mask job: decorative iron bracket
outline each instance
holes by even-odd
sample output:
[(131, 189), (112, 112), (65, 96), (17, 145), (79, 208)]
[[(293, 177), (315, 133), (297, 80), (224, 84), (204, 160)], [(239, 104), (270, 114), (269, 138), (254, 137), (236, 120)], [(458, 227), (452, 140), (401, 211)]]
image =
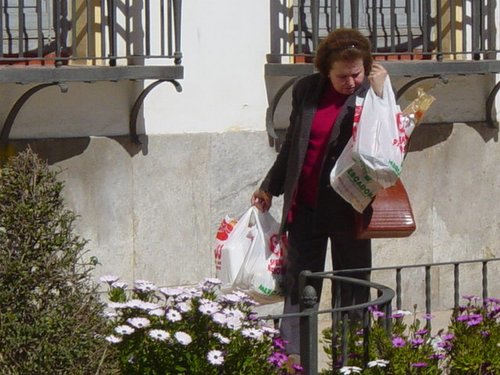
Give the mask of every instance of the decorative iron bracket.
[(131, 110), (129, 126), (130, 132), (130, 136), (133, 143), (140, 145), (141, 143), (137, 134), (137, 118), (141, 107), (146, 97), (155, 87), (164, 82), (169, 82), (173, 84), (177, 92), (182, 92), (182, 87), (178, 81), (171, 79), (162, 79), (154, 82), (144, 89), (138, 97), (135, 102)]
[(0, 134), (0, 148), (3, 149), (7, 146), (11, 129), (17, 116), (23, 105), (27, 102), (30, 97), (39, 91), (47, 87), (58, 85), (62, 93), (66, 93), (68, 90), (68, 86), (63, 82), (53, 82), (51, 83), (46, 83), (35, 86), (31, 88), (27, 91), (16, 101), (14, 105), (11, 109), (4, 123), (2, 130)]
[(400, 100), (398, 99), (411, 87), (417, 83), (422, 81), (424, 80), (436, 78), (440, 79), (443, 83), (447, 84), (449, 81), (446, 75), (437, 74), (436, 75), (428, 76), (424, 76), (416, 78), (408, 82), (399, 89), (396, 94), (396, 100)]
[[(65, 82), (52, 82), (50, 83), (44, 83), (33, 87), (26, 91), (15, 103), (8, 114), (0, 134), (0, 149), (4, 149), (8, 143), (11, 130), (18, 114), (26, 102), (37, 92), (45, 88), (58, 85), (62, 93), (67, 93), (68, 87)], [(162, 79), (151, 84), (143, 90), (136, 100), (131, 110), (129, 124), (130, 132), (130, 136), (133, 143), (140, 145), (141, 143), (137, 134), (136, 125), (138, 114), (141, 106), (145, 98), (155, 87), (164, 82), (169, 82), (173, 84), (177, 92), (182, 92), (182, 87), (178, 81), (171, 79)]]
[(493, 119), (492, 112), (493, 107), (496, 95), (500, 89), (500, 80), (494, 87), (489, 94), (486, 103), (486, 121), (489, 127), (493, 128), (498, 129), (498, 122)]
[(276, 132), (274, 122), (274, 115), (277, 107), (281, 99), (285, 93), (296, 81), (302, 77), (301, 75), (294, 77), (284, 83), (278, 90), (273, 97), (271, 101), (269, 106), (266, 111), (266, 128), (269, 138), (269, 142), (270, 146), (274, 146), (277, 152), (279, 151), (280, 143), (278, 139), (279, 138)]

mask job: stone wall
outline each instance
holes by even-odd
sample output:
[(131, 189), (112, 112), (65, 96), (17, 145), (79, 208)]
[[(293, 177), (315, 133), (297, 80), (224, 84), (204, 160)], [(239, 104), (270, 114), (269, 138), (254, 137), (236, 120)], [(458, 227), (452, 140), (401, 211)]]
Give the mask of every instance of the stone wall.
[[(79, 215), (77, 230), (88, 241), (89, 255), (96, 255), (100, 262), (95, 277), (110, 273), (120, 275), (126, 280), (147, 279), (162, 285), (194, 284), (203, 278), (214, 276), (212, 252), (215, 232), (222, 217), (227, 214), (237, 215), (248, 207), (251, 194), (274, 160), (276, 151), (268, 145), (266, 132), (227, 132), (177, 135), (163, 135), (143, 137), (143, 148), (132, 145), (127, 137), (108, 138), (100, 137), (30, 141), (31, 147), (61, 172), (60, 177), (66, 182), (65, 195), (69, 206)], [(496, 129), (488, 128), (484, 123), (425, 124), (415, 131), (403, 172), (403, 178), (411, 199), (417, 223), (417, 231), (410, 238), (374, 240), (374, 267), (500, 257), (500, 212), (498, 164), (499, 149)], [(442, 308), (452, 304), (453, 269), (444, 267), (432, 273), (433, 306)], [(423, 270), (405, 270), (403, 274), (404, 304), (409, 307), (416, 303), (423, 307), (424, 275)], [(481, 264), (464, 267), (460, 282), (462, 294), (479, 293)], [(499, 267), (489, 271), (491, 294), (500, 295)], [(375, 281), (394, 286), (395, 275), (382, 272), (374, 274)], [(274, 199), (273, 215), (278, 219), (282, 200)], [(20, 150), (28, 142), (16, 141), (14, 146)]]

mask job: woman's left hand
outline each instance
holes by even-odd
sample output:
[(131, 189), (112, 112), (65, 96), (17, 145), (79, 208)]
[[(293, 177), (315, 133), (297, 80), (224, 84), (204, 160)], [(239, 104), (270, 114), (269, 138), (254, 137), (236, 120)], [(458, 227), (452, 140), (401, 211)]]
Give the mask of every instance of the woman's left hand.
[(369, 81), (371, 86), (375, 92), (379, 97), (383, 97), (383, 88), (385, 79), (388, 75), (387, 71), (381, 64), (377, 63), (373, 63), (371, 71), (368, 76)]

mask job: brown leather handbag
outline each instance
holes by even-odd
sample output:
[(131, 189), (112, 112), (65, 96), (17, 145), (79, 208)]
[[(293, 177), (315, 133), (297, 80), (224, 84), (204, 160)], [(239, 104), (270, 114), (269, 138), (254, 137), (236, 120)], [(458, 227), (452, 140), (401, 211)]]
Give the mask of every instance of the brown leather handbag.
[(379, 191), (370, 205), (361, 213), (355, 213), (355, 222), (356, 238), (360, 239), (379, 238), (389, 238), (408, 237), (415, 231), (416, 226), (412, 209), (406, 190), (402, 182), (398, 179), (395, 185)]

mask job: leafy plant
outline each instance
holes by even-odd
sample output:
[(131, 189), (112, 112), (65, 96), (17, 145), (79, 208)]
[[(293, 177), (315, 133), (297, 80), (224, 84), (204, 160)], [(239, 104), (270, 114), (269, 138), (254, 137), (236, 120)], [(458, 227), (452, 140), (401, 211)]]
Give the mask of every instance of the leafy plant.
[[(110, 333), (106, 338), (119, 357), (121, 372), (125, 374), (178, 374), (202, 375), (231, 374), (259, 375), (287, 374), (286, 366), (287, 358), (283, 351), (284, 346), (276, 330), (265, 325), (252, 311), (252, 306), (256, 303), (245, 294), (238, 292), (222, 295), (217, 293), (217, 287), (221, 282), (216, 279), (207, 279), (196, 288), (158, 288), (152, 283), (142, 280), (135, 281), (131, 291), (126, 291), (127, 285), (114, 276), (104, 276), (101, 280), (109, 285), (109, 299), (107, 315), (110, 323)], [(301, 373), (301, 366), (296, 366), (292, 371), (297, 374)]]
[(102, 337), (106, 324), (96, 290), (91, 281), (90, 273), (94, 264), (84, 259), (86, 241), (73, 234), (74, 213), (65, 208), (62, 196), (63, 184), (57, 180), (57, 173), (50, 171), (47, 165), (29, 149), (10, 160), (0, 171), (0, 374), (76, 374), (105, 373), (112, 368), (113, 361), (108, 360)]
[[(454, 312), (449, 327), (432, 336), (427, 329), (422, 327), (422, 322), (433, 317), (424, 314), (420, 320), (416, 318), (416, 314), (408, 311), (395, 311), (389, 318), (375, 308), (371, 312), (373, 323), (370, 328), (368, 350), (370, 362), (363, 366), (362, 330), (354, 329), (349, 332), (347, 338), (348, 357), (347, 366), (343, 366), (343, 356), (336, 354), (341, 351), (337, 343), (338, 331), (334, 336), (331, 330), (324, 330), (323, 335), (324, 348), (331, 361), (331, 369), (322, 371), (323, 375), (340, 373), (345, 374), (387, 374), (396, 375), (419, 374), (475, 374), (488, 375), (500, 373), (500, 300), (491, 298), (479, 303), (479, 298), (468, 296), (467, 305), (461, 307)], [(385, 318), (391, 319), (392, 329), (389, 336), (382, 323)], [(413, 315), (412, 324), (406, 324), (404, 318), (408, 315)]]
[(440, 345), (445, 349), (450, 362), (449, 367), (453, 374), (500, 374), (500, 300), (495, 298), (488, 298), (481, 303), (478, 297), (470, 296), (466, 296), (467, 304), (459, 308), (453, 316), (447, 337)]

